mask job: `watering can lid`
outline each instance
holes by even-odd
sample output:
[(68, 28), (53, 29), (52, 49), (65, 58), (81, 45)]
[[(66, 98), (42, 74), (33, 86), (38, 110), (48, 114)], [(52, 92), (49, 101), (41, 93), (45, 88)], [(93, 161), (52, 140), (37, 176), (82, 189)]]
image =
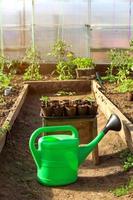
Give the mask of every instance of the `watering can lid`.
[(58, 144), (56, 145), (61, 144), (59, 145), (63, 144), (61, 145), (68, 144), (66, 145), (71, 144), (73, 145), (75, 142), (76, 144), (80, 141), (79, 140), (78, 138), (75, 138), (71, 135), (65, 135), (59, 134), (61, 135), (53, 135), (41, 137), (39, 140), (39, 143), (44, 142), (42, 143), (48, 145), (52, 146), (50, 145), (54, 145)]

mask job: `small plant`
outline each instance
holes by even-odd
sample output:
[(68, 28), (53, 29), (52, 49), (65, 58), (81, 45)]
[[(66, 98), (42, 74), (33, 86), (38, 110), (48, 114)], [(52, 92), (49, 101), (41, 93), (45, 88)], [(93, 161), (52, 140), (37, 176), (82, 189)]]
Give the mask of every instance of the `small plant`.
[(20, 61), (18, 59), (15, 59), (11, 60), (11, 61), (8, 66), (9, 66), (8, 69), (9, 70), (11, 74), (16, 74), (19, 69), (20, 65)]
[(128, 187), (126, 186), (121, 186), (117, 188), (112, 191), (114, 195), (118, 197), (128, 194)]
[(117, 188), (112, 191), (114, 195), (118, 197), (126, 195), (131, 191), (133, 190), (133, 179), (132, 179), (125, 185), (121, 186)]
[(119, 85), (117, 89), (117, 91), (121, 92), (122, 93), (129, 92), (133, 92), (133, 80), (131, 79), (127, 79), (125, 80), (121, 83)]
[(29, 65), (24, 74), (24, 80), (40, 80), (42, 77), (39, 71), (40, 67), (40, 61), (41, 59), (38, 52), (35, 48), (31, 47), (26, 50), (26, 54), (24, 58), (23, 57), (23, 62), (28, 62)]
[(78, 69), (88, 69), (89, 68), (94, 69), (95, 65), (92, 59), (90, 58), (82, 58), (78, 57), (73, 60), (74, 65), (76, 65)]
[(71, 47), (64, 42), (65, 41), (59, 40), (54, 44), (54, 45), (51, 51), (52, 52), (47, 55), (52, 56), (56, 58), (57, 62), (56, 69), (57, 74), (58, 72), (58, 79), (60, 80), (64, 80), (71, 79), (73, 78), (74, 70), (75, 72), (75, 67), (73, 63), (73, 60), (75, 57), (74, 53), (68, 49)]
[(90, 96), (88, 96), (87, 95), (86, 100), (90, 102), (95, 102), (95, 98)]
[(55, 94), (58, 96), (71, 96), (77, 94), (75, 92), (71, 92), (63, 91), (59, 91)]
[(20, 64), (18, 60), (17, 59), (15, 60), (11, 60), (11, 61), (5, 57), (1, 56), (0, 57), (0, 71), (8, 75), (12, 75), (16, 74), (19, 63)]
[(59, 40), (58, 39), (52, 48), (51, 52), (47, 54), (50, 56), (52, 56), (56, 58), (58, 62), (65, 60), (67, 55), (69, 52), (69, 47), (71, 47), (64, 42), (66, 41)]
[(102, 77), (102, 80), (105, 81), (110, 81), (108, 82), (113, 83), (117, 81), (117, 77), (116, 76), (112, 74), (112, 75), (107, 72), (107, 75)]
[(45, 106), (46, 108), (48, 105), (49, 97), (47, 96), (42, 96), (40, 99), (40, 100)]
[(113, 71), (118, 65), (119, 67), (119, 61), (117, 57), (118, 56), (117, 51), (119, 50), (113, 49), (112, 48), (108, 54), (109, 58), (111, 62), (107, 69), (106, 73), (107, 75), (107, 77), (111, 77), (115, 75), (113, 75)]
[(58, 79), (59, 80), (68, 80), (73, 78), (73, 66), (70, 66), (72, 65), (68, 62), (64, 61), (61, 61), (57, 64), (56, 69), (57, 73), (59, 74)]
[[(13, 79), (13, 75), (16, 74), (12, 72), (14, 71), (11, 70), (11, 63), (13, 62), (11, 62), (7, 59), (4, 57), (0, 56), (0, 92), (1, 92), (5, 89), (11, 84), (11, 80)], [(8, 70), (9, 71), (6, 71), (6, 67)]]
[(124, 78), (125, 80), (128, 74), (129, 76), (129, 68), (128, 64), (129, 60), (129, 51), (122, 50), (118, 49), (111, 49), (111, 50), (109, 54), (109, 55), (111, 62), (110, 67), (108, 69), (107, 73), (110, 73), (108, 74), (113, 75), (112, 72), (113, 74), (113, 69), (117, 70), (118, 71), (116, 75), (117, 77), (117, 81), (120, 82), (124, 80)]
[(0, 91), (2, 91), (8, 87), (10, 85), (12, 77), (11, 75), (8, 75), (4, 73), (1, 71), (0, 72)]
[(128, 171), (129, 169), (133, 168), (133, 154), (128, 150), (124, 151), (123, 151), (120, 156), (120, 157), (122, 160), (124, 171)]
[(119, 187), (115, 189), (114, 188), (113, 194), (118, 197), (128, 194), (128, 187), (126, 186), (121, 186)]
[[(127, 79), (130, 73), (133, 69), (133, 58), (132, 54), (133, 48), (132, 42), (133, 43), (131, 40), (130, 44), (130, 48), (127, 50), (115, 49), (111, 49), (109, 53), (109, 57), (111, 62), (107, 70), (106, 75), (107, 73), (106, 80), (107, 78), (110, 82), (114, 82), (117, 81), (118, 83), (122, 83), (123, 81)], [(114, 72), (116, 73), (114, 76)]]

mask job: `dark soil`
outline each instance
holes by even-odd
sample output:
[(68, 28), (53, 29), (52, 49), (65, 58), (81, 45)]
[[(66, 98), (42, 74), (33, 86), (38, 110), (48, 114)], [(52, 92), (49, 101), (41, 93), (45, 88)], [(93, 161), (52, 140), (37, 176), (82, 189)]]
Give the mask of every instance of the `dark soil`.
[(104, 85), (105, 89), (104, 94), (113, 102), (126, 117), (133, 123), (133, 101), (128, 101), (127, 94), (128, 93), (119, 93), (115, 91), (116, 87), (117, 87), (117, 85), (113, 83), (114, 84), (105, 83)]
[(17, 76), (19, 75), (15, 76), (11, 84), (12, 88), (12, 89), (11, 93), (7, 96), (3, 96), (3, 99), (4, 101), (0, 103), (0, 126), (2, 125), (10, 111), (10, 110), (15, 102), (18, 96), (21, 91), (22, 87), (23, 87), (22, 76)]
[[(126, 183), (133, 174), (133, 171), (123, 172), (123, 170), (119, 156), (120, 153), (125, 147), (117, 133), (111, 132), (103, 139), (99, 145), (100, 153), (100, 163), (97, 167), (93, 165), (90, 157), (88, 157), (84, 164), (80, 167), (79, 172), (79, 177), (76, 183), (67, 186), (59, 187), (46, 187), (39, 184), (36, 180), (36, 168), (28, 148), (28, 144), (29, 138), (32, 132), (37, 128), (41, 126), (41, 120), (39, 116), (40, 108), (40, 104), (39, 100), (40, 96), (35, 96), (29, 95), (13, 127), (11, 132), (8, 136), (6, 144), (0, 156), (0, 200), (10, 200), (8, 199), (17, 200), (82, 200), (108, 200), (119, 199), (113, 195), (110, 190), (116, 187)], [(101, 112), (98, 116), (98, 129), (101, 130), (105, 124), (106, 120)], [(133, 199), (133, 194), (129, 193), (131, 194), (118, 198), (124, 200), (129, 200)]]

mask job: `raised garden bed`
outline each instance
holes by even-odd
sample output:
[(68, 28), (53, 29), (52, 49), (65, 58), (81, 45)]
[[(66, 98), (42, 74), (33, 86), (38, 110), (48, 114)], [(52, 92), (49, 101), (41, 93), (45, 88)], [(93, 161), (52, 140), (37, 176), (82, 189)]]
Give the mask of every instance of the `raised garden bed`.
[[(120, 135), (125, 143), (128, 145), (129, 149), (133, 152), (133, 125), (132, 120), (133, 104), (131, 101), (129, 102), (126, 101), (125, 95), (112, 93), (113, 89), (110, 88), (108, 91), (102, 90), (101, 86), (95, 81), (93, 81), (92, 86), (93, 90), (95, 94), (96, 100), (101, 110), (105, 115), (107, 118), (111, 115), (109, 114), (115, 113), (120, 117), (122, 124), (122, 128), (120, 132)], [(110, 91), (112, 92), (109, 92)]]
[[(57, 92), (61, 89), (66, 89), (66, 91), (72, 91), (81, 92), (82, 90), (82, 93), (87, 92), (91, 90), (91, 83), (90, 81), (78, 80), (80, 81), (75, 80), (67, 81), (27, 81), (27, 84), (26, 81), (24, 87), (19, 84), (20, 83), (22, 83), (22, 81), (20, 82), (16, 81), (17, 77), (15, 80), (16, 89), (14, 86), (14, 92), (10, 93), (12, 94), (6, 97), (6, 105), (8, 105), (8, 108), (6, 107), (1, 106), (1, 114), (0, 123), (1, 127), (0, 142), (0, 153), (5, 143), (6, 138), (6, 134), (11, 128), (22, 106), (24, 102), (28, 91), (32, 93), (42, 93)], [(78, 88), (77, 85), (80, 85)]]
[(7, 91), (7, 89), (4, 90), (6, 91), (1, 91), (0, 102), (0, 126), (2, 126), (2, 125), (5, 120), (5, 119), (9, 113), (11, 108), (15, 102), (17, 98), (23, 87), (23, 84), (20, 84), (21, 78), (20, 76), (15, 76), (13, 81), (12, 81), (10, 93), (6, 95)]
[[(41, 95), (40, 96), (44, 94), (52, 93), (56, 94), (58, 91), (63, 90), (68, 91), (75, 92), (75, 101), (78, 97), (79, 100), (80, 98), (76, 93), (81, 94), (86, 93), (86, 94), (91, 91), (91, 82), (88, 80), (71, 80), (69, 81), (28, 81), (25, 83), (29, 85), (29, 93), (33, 94), (37, 93)], [(108, 118), (113, 112), (117, 114), (121, 113), (120, 114), (119, 116), (123, 123), (122, 131), (120, 133), (121, 136), (125, 142), (126, 143), (127, 143), (131, 151), (132, 151), (132, 138), (131, 136), (133, 129), (131, 121), (126, 118), (105, 96), (99, 89), (100, 87), (94, 80), (92, 85), (93, 85), (92, 89), (94, 92), (96, 96), (96, 102), (100, 105), (99, 107), (101, 110), (105, 115)], [(22, 102), (24, 102), (24, 101), (27, 91), (23, 93), (22, 93), (21, 97), (23, 99)], [(61, 102), (64, 98), (56, 96), (54, 100), (59, 100), (60, 98)], [(79, 111), (76, 110), (77, 117), (79, 117)], [(16, 100), (16, 104), (14, 104), (13, 108), (16, 107), (17, 107), (17, 102)], [(69, 95), (66, 100), (68, 99), (71, 100), (71, 98)], [(26, 90), (28, 90), (28, 85), (27, 88)], [(23, 94), (24, 96), (24, 100), (23, 98)], [(81, 115), (83, 116), (83, 112)], [(109, 105), (108, 105), (108, 101), (109, 102)], [(105, 100), (102, 99), (106, 98), (105, 99)], [(111, 109), (110, 107), (110, 106), (111, 104)], [(13, 124), (12, 122), (11, 126)], [(20, 107), (21, 108), (22, 104)]]
[(115, 105), (116, 105), (123, 114), (133, 123), (133, 102), (132, 93), (127, 92), (125, 93), (119, 93), (113, 90), (118, 87), (116, 83), (109, 84), (108, 82), (105, 82), (104, 85), (105, 90), (103, 92), (114, 104)]
[(17, 90), (14, 89), (14, 92), (10, 95), (5, 98), (6, 103), (5, 106), (1, 106), (0, 127), (1, 125), (0, 134), (0, 152), (1, 152), (3, 147), (5, 143), (6, 138), (6, 134), (11, 128), (21, 108), (23, 104), (27, 94), (28, 90), (28, 86), (26, 83), (23, 87), (19, 87), (15, 89)]

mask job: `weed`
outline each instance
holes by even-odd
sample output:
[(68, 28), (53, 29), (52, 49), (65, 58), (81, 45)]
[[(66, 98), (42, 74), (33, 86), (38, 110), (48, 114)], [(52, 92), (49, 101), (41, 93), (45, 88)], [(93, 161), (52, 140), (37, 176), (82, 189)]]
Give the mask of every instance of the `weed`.
[(124, 171), (128, 171), (129, 169), (133, 168), (133, 154), (128, 150), (123, 151), (120, 155), (120, 157), (122, 160)]
[(116, 82), (117, 79), (115, 75), (111, 74), (107, 74), (107, 76), (103, 76), (102, 79), (104, 81), (110, 81), (108, 82), (112, 83)]
[(91, 69), (95, 67), (95, 65), (92, 59), (91, 58), (83, 57), (84, 58), (80, 57), (82, 58), (78, 57), (74, 59), (73, 62), (75, 66), (76, 64), (78, 70), (79, 69), (87, 69), (91, 68)]
[(63, 91), (59, 91), (55, 94), (58, 96), (71, 96), (77, 94), (74, 92), (69, 92), (65, 91), (61, 90)]
[(10, 85), (12, 77), (7, 75), (1, 71), (0, 72), (0, 90), (2, 91), (8, 87)]
[(119, 84), (118, 88), (116, 88), (117, 90), (118, 91), (122, 93), (129, 92), (133, 92), (133, 80), (131, 79), (126, 79), (126, 80)]
[(48, 105), (49, 97), (47, 96), (42, 96), (40, 99), (41, 102), (44, 103), (45, 107), (49, 106)]
[(113, 194), (118, 197), (128, 194), (128, 190), (127, 186), (121, 186), (119, 187), (115, 189), (114, 188)]
[(114, 195), (118, 197), (126, 195), (131, 191), (133, 190), (133, 179), (131, 179), (126, 185), (122, 185), (122, 186), (116, 188), (112, 191)]

